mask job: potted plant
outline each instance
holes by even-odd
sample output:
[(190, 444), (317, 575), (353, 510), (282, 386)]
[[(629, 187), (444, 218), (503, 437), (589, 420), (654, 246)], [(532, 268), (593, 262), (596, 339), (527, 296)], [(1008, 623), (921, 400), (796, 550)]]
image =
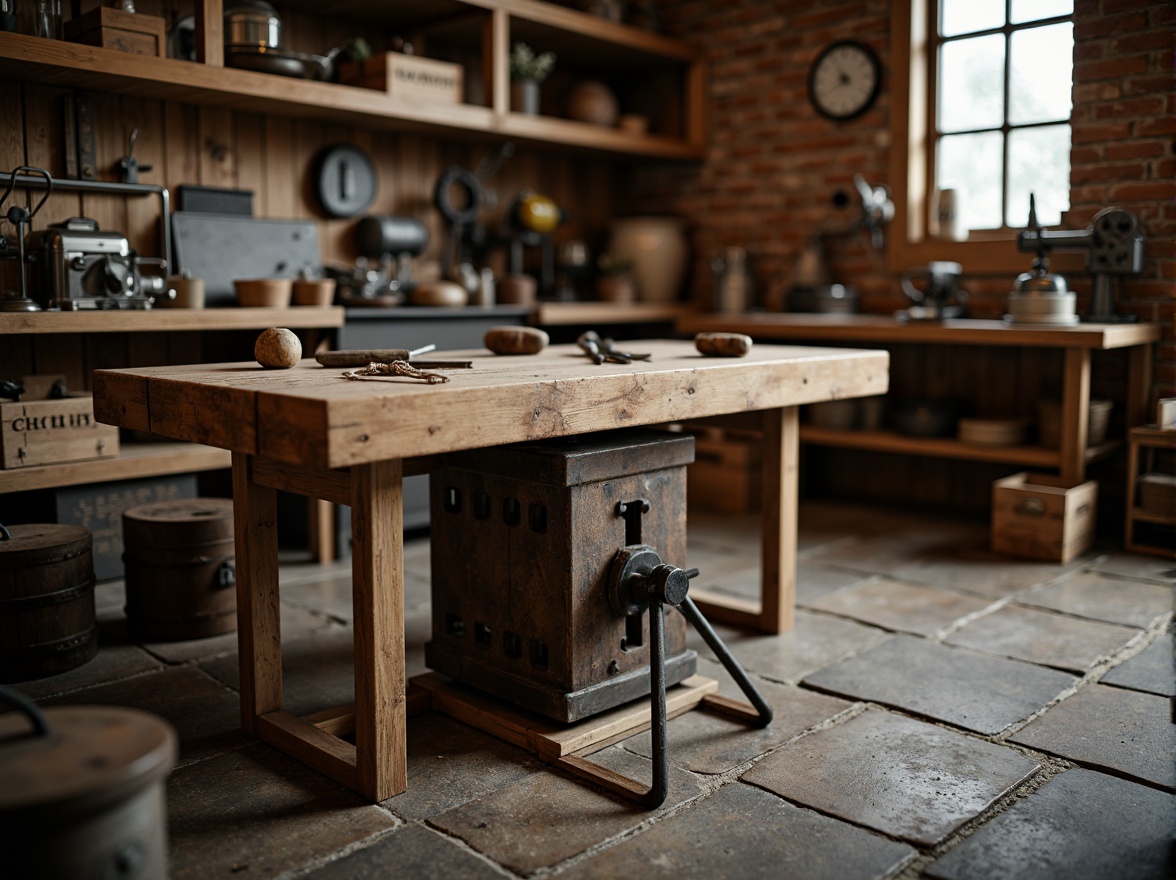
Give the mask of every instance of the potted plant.
[(547, 51), (537, 55), (527, 43), (518, 42), (512, 45), (509, 61), (509, 70), (512, 83), (512, 110), (530, 115), (537, 115), (539, 110), (539, 84), (545, 80), (553, 68), (556, 58), (555, 54)]
[(601, 301), (620, 303), (632, 303), (637, 296), (632, 271), (634, 265), (632, 260), (615, 254), (604, 253), (597, 260), (598, 275), (597, 282), (597, 293)]

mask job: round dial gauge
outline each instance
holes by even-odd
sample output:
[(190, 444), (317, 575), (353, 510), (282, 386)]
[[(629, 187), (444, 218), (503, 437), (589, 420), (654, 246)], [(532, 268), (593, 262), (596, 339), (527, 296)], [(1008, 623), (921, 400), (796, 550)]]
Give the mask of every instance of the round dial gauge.
[(866, 45), (852, 41), (840, 41), (825, 48), (813, 63), (808, 82), (810, 99), (817, 111), (834, 120), (847, 120), (864, 113), (872, 104), (880, 90), (881, 80), (881, 68), (877, 55)]

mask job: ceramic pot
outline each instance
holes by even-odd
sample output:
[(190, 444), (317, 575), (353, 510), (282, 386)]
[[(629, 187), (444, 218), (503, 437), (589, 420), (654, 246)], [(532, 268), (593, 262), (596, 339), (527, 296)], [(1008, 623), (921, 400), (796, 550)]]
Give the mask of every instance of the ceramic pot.
[(567, 104), (567, 114), (570, 119), (608, 128), (615, 126), (618, 115), (618, 102), (616, 96), (608, 86), (598, 81), (585, 81), (576, 85), (569, 94)]
[(601, 276), (597, 281), (597, 293), (601, 301), (617, 303), (632, 303), (636, 298), (635, 286), (632, 277), (626, 274), (610, 275)]
[(533, 80), (514, 80), (511, 84), (511, 107), (514, 112), (529, 115), (538, 115), (540, 102), (539, 83)]
[(614, 220), (612, 227), (607, 252), (619, 258), (631, 261), (639, 300), (647, 302), (669, 302), (678, 298), (686, 272), (688, 251), (684, 220), (678, 217), (666, 216), (641, 216)]

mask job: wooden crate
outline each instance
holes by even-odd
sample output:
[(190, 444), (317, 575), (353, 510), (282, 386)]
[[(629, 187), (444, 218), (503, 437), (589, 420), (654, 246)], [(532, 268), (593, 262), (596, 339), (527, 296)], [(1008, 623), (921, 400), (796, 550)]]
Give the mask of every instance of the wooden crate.
[(64, 24), (65, 39), (69, 41), (116, 50), (132, 54), (160, 57), (166, 57), (166, 26), (163, 17), (133, 13), (101, 5), (76, 19), (72, 19)]
[(744, 513), (759, 510), (762, 498), (762, 471), (761, 444), (755, 438), (709, 433), (695, 433), (695, 460), (687, 469), (687, 494), (689, 507), (728, 513)]
[(391, 52), (356, 62), (345, 62), (339, 66), (339, 82), (387, 92), (392, 98), (438, 104), (454, 104), (462, 102), (464, 71), (462, 65)]
[(117, 456), (119, 452), (119, 435), (116, 427), (98, 423), (94, 418), (92, 396), (88, 393), (77, 393), (60, 400), (33, 400), (0, 404), (0, 464), (5, 468), (19, 468)]
[(993, 507), (991, 537), (993, 552), (1026, 558), (1065, 562), (1086, 551), (1094, 542), (1096, 524), (1097, 482), (1091, 481), (1075, 484), (1066, 482), (1057, 477), (1022, 472), (993, 483)]

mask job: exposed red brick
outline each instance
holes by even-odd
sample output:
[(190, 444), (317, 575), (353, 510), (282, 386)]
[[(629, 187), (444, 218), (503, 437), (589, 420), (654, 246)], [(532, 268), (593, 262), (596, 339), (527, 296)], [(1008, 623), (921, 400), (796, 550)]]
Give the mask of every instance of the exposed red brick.
[(1117, 201), (1147, 201), (1168, 200), (1176, 197), (1176, 182), (1170, 181), (1150, 182), (1126, 183), (1111, 187), (1108, 192), (1111, 199)]
[(1149, 68), (1147, 56), (1143, 55), (1117, 57), (1091, 62), (1075, 63), (1075, 77), (1087, 81), (1110, 79), (1116, 79), (1147, 72)]
[(1074, 127), (1072, 134), (1073, 143), (1080, 144), (1096, 142), (1119, 141), (1128, 138), (1131, 134), (1130, 124), (1126, 122), (1116, 123), (1117, 124), (1101, 123), (1097, 125), (1091, 124)]
[(1135, 124), (1135, 135), (1145, 137), (1151, 137), (1161, 135), (1176, 135), (1176, 117), (1159, 117), (1154, 119), (1142, 120)]
[[(1158, 157), (1167, 154), (1167, 146), (1161, 140), (1133, 140), (1124, 142), (1105, 145), (1103, 149), (1107, 160), (1120, 160)], [(1096, 161), (1097, 157), (1091, 158), (1084, 155), (1078, 160), (1072, 155), (1072, 163), (1076, 164), (1088, 161)]]

